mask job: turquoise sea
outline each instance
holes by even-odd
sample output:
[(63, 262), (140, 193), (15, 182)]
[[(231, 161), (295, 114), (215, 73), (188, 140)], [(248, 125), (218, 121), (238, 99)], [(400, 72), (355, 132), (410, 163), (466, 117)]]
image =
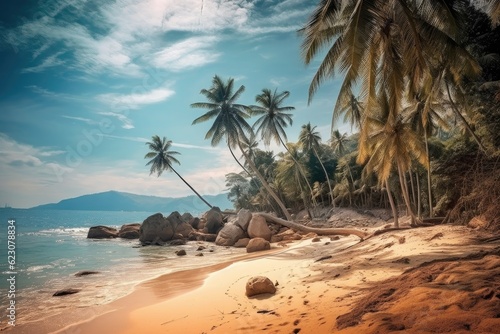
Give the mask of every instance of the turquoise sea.
[[(15, 254), (17, 324), (32, 322), (57, 313), (66, 308), (85, 307), (107, 303), (129, 293), (137, 283), (169, 272), (212, 264), (242, 253), (242, 249), (219, 247), (209, 243), (203, 243), (207, 248), (203, 257), (194, 257), (200, 242), (191, 242), (183, 246), (155, 246), (141, 247), (138, 240), (115, 239), (107, 240), (92, 240), (86, 238), (89, 227), (99, 225), (118, 227), (127, 223), (141, 222), (155, 212), (78, 211), (21, 209), (0, 209), (0, 272), (2, 277), (0, 281), (1, 329), (7, 322), (5, 310), (9, 301), (7, 294), (9, 285), (6, 279), (11, 276), (8, 263), (8, 221), (14, 218), (16, 227)], [(52, 297), (53, 292), (63, 288), (79, 288), (81, 292), (69, 298)], [(100, 271), (98, 275), (75, 277), (75, 273), (82, 270), (91, 270)], [(178, 257), (174, 252), (179, 249), (186, 249), (188, 257)]]

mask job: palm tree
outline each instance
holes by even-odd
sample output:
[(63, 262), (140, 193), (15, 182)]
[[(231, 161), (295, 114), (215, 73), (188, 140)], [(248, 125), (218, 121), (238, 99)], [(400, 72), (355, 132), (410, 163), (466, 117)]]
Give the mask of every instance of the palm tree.
[(250, 106), (253, 115), (260, 116), (253, 126), (253, 127), (258, 135), (260, 133), (264, 143), (268, 147), (273, 139), (277, 144), (281, 144), (288, 152), (296, 165), (298, 166), (300, 174), (305, 181), (309, 189), (311, 196), (313, 192), (311, 185), (306, 176), (305, 172), (298, 162), (295, 160), (294, 156), (289, 150), (285, 142), (287, 138), (284, 128), (293, 123), (292, 114), (286, 112), (296, 109), (292, 106), (282, 106), (283, 102), (290, 94), (288, 91), (284, 91), (278, 94), (276, 89), (273, 93), (270, 89), (263, 89), (261, 94), (257, 95), (255, 99), (258, 104)]
[(297, 144), (292, 143), (288, 143), (288, 148), (287, 152), (280, 153), (281, 159), (278, 164), (277, 169), (277, 176), (278, 183), (282, 185), (289, 198), (294, 199), (298, 196), (297, 195), (301, 197), (305, 208), (308, 209), (306, 194), (305, 196), (302, 174), (302, 168), (300, 160), (303, 158)]
[(341, 135), (339, 131), (340, 130), (334, 130), (330, 139), (330, 144), (339, 157), (343, 156), (346, 151), (345, 144), (350, 141), (349, 140), (347, 136), (347, 132)]
[(241, 104), (237, 104), (236, 101), (246, 88), (242, 85), (233, 94), (234, 79), (230, 78), (225, 83), (220, 77), (215, 75), (212, 81), (212, 87), (209, 89), (203, 89), (199, 92), (206, 97), (209, 102), (200, 102), (191, 104), (191, 107), (209, 109), (209, 111), (194, 120), (192, 124), (196, 124), (210, 120), (215, 118), (214, 122), (206, 134), (204, 139), (211, 139), (211, 145), (216, 147), (224, 137), (229, 149), (233, 157), (243, 169), (245, 169), (233, 153), (233, 148), (238, 147), (244, 156), (246, 161), (269, 193), (278, 204), (289, 221), (291, 217), (285, 206), (256, 168), (251, 158), (245, 152), (240, 143), (241, 139), (247, 137), (247, 133), (252, 133), (252, 127), (247, 123), (246, 119), (250, 117), (248, 113), (251, 109), (246, 106)]
[[(404, 175), (410, 169), (412, 161), (416, 160), (426, 167), (427, 163), (427, 157), (424, 146), (417, 134), (412, 129), (409, 123), (405, 123), (402, 117), (398, 117), (393, 122), (388, 120), (390, 112), (389, 100), (383, 94), (379, 104), (380, 106), (378, 117), (371, 117), (366, 120), (363, 131), (367, 134), (365, 146), (358, 156), (358, 163), (362, 164), (366, 162), (365, 169), (366, 173), (376, 172), (380, 184), (385, 185), (388, 191), (388, 196), (392, 196), (389, 192), (389, 185), (387, 181), (393, 169), (396, 168), (399, 178), (402, 194), (408, 211), (412, 219), (412, 226), (417, 221), (409, 199), (408, 189)], [(397, 217), (395, 217), (395, 225), (398, 226)]]
[(317, 149), (320, 145), (321, 137), (319, 133), (315, 131), (316, 127), (317, 126), (311, 127), (310, 121), (307, 125), (302, 125), (302, 129), (299, 136), (299, 142), (306, 151), (313, 151), (319, 162), (325, 174), (329, 190), (329, 194), (332, 201), (332, 205), (334, 205), (334, 199), (329, 176), (327, 171), (321, 160), (319, 155)]
[(167, 140), (164, 136), (162, 140), (158, 135), (154, 135), (151, 142), (146, 143), (151, 151), (146, 154), (144, 158), (147, 159), (152, 159), (145, 165), (147, 166), (151, 165), (150, 171), (150, 175), (156, 172), (158, 177), (165, 171), (173, 171), (195, 194), (208, 206), (212, 209), (212, 205), (205, 200), (172, 166), (172, 163), (176, 163), (180, 165), (180, 162), (174, 156), (180, 154), (179, 152), (169, 150), (172, 144), (172, 140)]

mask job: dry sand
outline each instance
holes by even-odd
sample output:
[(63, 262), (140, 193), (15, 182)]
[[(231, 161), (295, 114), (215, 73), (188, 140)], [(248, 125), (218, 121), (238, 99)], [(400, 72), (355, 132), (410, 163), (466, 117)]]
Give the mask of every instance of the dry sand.
[[(303, 240), (282, 247), (274, 244), (272, 250), (235, 261), (208, 267), (165, 275), (140, 285), (133, 293), (100, 309), (91, 320), (74, 324), (63, 329), (58, 333), (198, 333), (353, 333), (384, 333), (394, 331), (408, 333), (500, 333), (500, 241), (485, 243), (478, 240), (488, 235), (465, 227), (445, 225), (390, 232), (359, 242), (359, 238), (351, 236), (334, 240), (322, 236), (321, 241)], [(276, 294), (246, 298), (245, 285), (250, 276), (265, 275), (278, 284)]]

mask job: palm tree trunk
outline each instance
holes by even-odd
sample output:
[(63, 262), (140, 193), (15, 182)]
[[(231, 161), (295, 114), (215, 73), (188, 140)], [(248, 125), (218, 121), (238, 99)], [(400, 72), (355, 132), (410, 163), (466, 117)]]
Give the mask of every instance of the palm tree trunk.
[(395, 205), (394, 200), (392, 196), (391, 191), (389, 185), (389, 181), (387, 180), (386, 179), (385, 184), (387, 194), (392, 211), (394, 220), (394, 226), (399, 229), (398, 212), (398, 211)]
[(263, 176), (262, 176), (253, 162), (247, 154), (242, 148), (240, 144), (238, 143), (240, 149), (247, 162), (256, 175), (268, 192), (273, 198), (279, 206), (285, 216), (287, 220), (292, 220), (290, 213), (288, 211), (283, 203), (266, 181)]
[(324, 172), (326, 177), (329, 190), (329, 193), (332, 201), (332, 205), (334, 206), (334, 202), (333, 193), (331, 186), (329, 177), (325, 167), (324, 166), (321, 160), (317, 151), (313, 145), (313, 151), (315, 154)]
[(429, 153), (428, 140), (427, 133), (424, 128), (424, 136), (426, 149), (427, 159), (428, 159), (427, 164), (428, 162), (427, 169), (427, 180), (428, 192), (429, 212), (429, 217), (433, 217), (432, 193), (431, 184), (431, 172), (430, 157)]
[(417, 215), (420, 219), (422, 217), (421, 210), (422, 205), (421, 200), (421, 193), (420, 182), (419, 177), (418, 170), (415, 171), (417, 186)]
[(407, 209), (408, 212), (411, 217), (411, 225), (412, 227), (416, 226), (416, 222), (417, 220), (413, 211), (411, 205), (409, 198), (408, 192), (402, 169), (400, 164), (399, 162), (397, 163), (398, 169), (399, 179), (402, 192), (403, 198), (405, 202)]
[(205, 200), (188, 182), (171, 166), (169, 166), (172, 171), (190, 188), (205, 204), (211, 208), (212, 208), (212, 205)]
[(472, 135), (474, 139), (484, 153), (486, 153), (486, 149), (481, 142), (465, 118), (460, 112), (457, 107), (452, 98), (451, 95), (448, 83), (446, 81), (447, 94), (451, 104), (452, 108), (452, 109), (455, 113), (462, 121), (471, 135)]
[(416, 196), (415, 187), (414, 183), (411, 168), (408, 172), (408, 175), (410, 179), (411, 192), (412, 196), (412, 200), (415, 206), (416, 204)]

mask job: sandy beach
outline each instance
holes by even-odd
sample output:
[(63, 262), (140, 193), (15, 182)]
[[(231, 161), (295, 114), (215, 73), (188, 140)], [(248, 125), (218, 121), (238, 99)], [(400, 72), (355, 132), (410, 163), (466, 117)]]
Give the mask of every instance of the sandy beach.
[[(110, 304), (84, 311), (88, 315), (87, 320), (71, 324), (53, 333), (256, 333), (382, 333), (396, 331), (408, 333), (496, 333), (500, 324), (500, 241), (483, 242), (492, 235), (465, 227), (444, 225), (431, 227), (392, 231), (362, 241), (357, 237), (321, 237), (319, 241), (308, 239), (286, 244), (273, 244), (271, 251), (250, 254), (225, 263), (168, 274), (140, 284), (133, 293)], [(249, 298), (245, 296), (245, 284), (251, 276), (264, 275), (276, 283), (278, 292)], [(71, 312), (60, 323), (71, 323)]]

